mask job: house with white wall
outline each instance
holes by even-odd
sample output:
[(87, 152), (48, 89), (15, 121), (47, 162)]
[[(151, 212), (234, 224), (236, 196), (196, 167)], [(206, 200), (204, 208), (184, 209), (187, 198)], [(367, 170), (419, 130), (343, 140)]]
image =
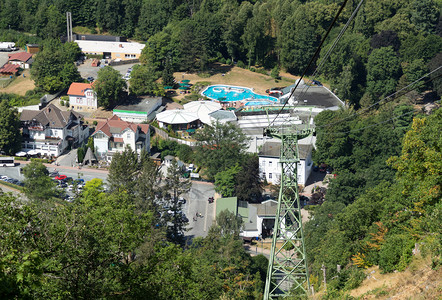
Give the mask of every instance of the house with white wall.
[(32, 154), (39, 154), (43, 156), (50, 156), (57, 157), (63, 153), (69, 146), (74, 147), (78, 146), (89, 137), (89, 127), (83, 124), (81, 117), (78, 113), (71, 111), (63, 111), (54, 105), (50, 104), (42, 110), (23, 110), (20, 115), (21, 129), (23, 137), (22, 144), (22, 151)]
[[(266, 141), (263, 145), (258, 154), (259, 158), (259, 163), (260, 173), (263, 180), (265, 179), (268, 183), (275, 184), (279, 184), (281, 179), (282, 170), (280, 162), (280, 156), (281, 142), (277, 141)], [(298, 144), (299, 158), (300, 159), (297, 165), (297, 179), (299, 185), (305, 185), (308, 178), (311, 173), (313, 165), (312, 156), (312, 145)]]
[(8, 63), (14, 65), (18, 65), (20, 68), (25, 69), (29, 69), (33, 63), (32, 54), (25, 52), (16, 52), (18, 53), (9, 54), (8, 57)]
[(96, 93), (94, 91), (91, 83), (79, 83), (75, 82), (71, 84), (69, 89), (67, 93), (69, 97), (69, 101), (70, 107), (75, 110), (96, 110), (98, 106)]
[(115, 115), (105, 121), (98, 124), (95, 131), (92, 135), (97, 155), (108, 161), (111, 161), (114, 154), (118, 152), (122, 152), (128, 146), (139, 154), (143, 148), (150, 152), (150, 128), (148, 124), (137, 124), (125, 121), (124, 121)]

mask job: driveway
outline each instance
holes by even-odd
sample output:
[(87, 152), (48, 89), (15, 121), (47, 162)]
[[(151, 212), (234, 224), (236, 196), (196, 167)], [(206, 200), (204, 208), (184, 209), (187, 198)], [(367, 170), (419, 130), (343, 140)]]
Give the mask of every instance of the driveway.
[[(92, 78), (97, 79), (98, 75), (98, 71), (100, 70), (100, 67), (93, 67), (91, 66), (92, 60), (88, 59), (84, 61), (84, 63), (77, 67), (80, 74), (83, 78), (94, 77)], [(124, 76), (129, 68), (137, 64), (131, 64), (127, 64), (115, 66), (111, 67), (118, 71), (119, 71), (122, 76)]]
[(215, 220), (215, 203), (208, 204), (208, 197), (213, 197), (215, 193), (214, 186), (212, 183), (195, 181), (192, 181), (192, 187), (189, 193), (184, 198), (188, 201), (183, 208), (184, 212), (189, 219), (189, 223), (187, 227), (186, 237), (190, 239), (194, 237), (206, 237), (209, 229)]

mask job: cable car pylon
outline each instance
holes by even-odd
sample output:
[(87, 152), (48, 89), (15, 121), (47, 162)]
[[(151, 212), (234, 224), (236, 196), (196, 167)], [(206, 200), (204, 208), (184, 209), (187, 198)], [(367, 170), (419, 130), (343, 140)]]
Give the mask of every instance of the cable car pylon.
[(272, 127), (265, 129), (264, 135), (281, 139), (280, 162), (282, 171), (281, 176), (279, 195), (272, 240), (272, 244), (265, 287), (264, 300), (275, 299), (289, 296), (294, 292), (297, 294), (308, 294), (309, 284), (309, 278), (302, 222), (300, 201), (298, 192), (297, 171), (298, 162), (299, 162), (298, 140), (313, 134), (313, 129), (308, 127), (304, 129), (299, 130), (295, 127)]

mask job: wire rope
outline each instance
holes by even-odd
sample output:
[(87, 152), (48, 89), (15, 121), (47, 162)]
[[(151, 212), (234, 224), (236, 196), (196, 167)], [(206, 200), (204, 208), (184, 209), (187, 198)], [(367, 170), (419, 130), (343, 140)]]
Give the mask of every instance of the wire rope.
[[(427, 77), (442, 68), (442, 66), (439, 66), (439, 67), (428, 73), (404, 87), (397, 91), (374, 103), (366, 108), (358, 110), (353, 114), (340, 120), (327, 124), (318, 126), (315, 128), (320, 128), (327, 127), (340, 123), (346, 120), (363, 113), (364, 112), (377, 105), (383, 101), (393, 97), (407, 89), (415, 84), (424, 78)], [(427, 83), (437, 78), (442, 76), (442, 73), (435, 77), (428, 80), (423, 83)], [(404, 95), (415, 89), (416, 88), (409, 90), (405, 91), (405, 93), (399, 95), (399, 97)], [(383, 103), (384, 104), (388, 102)]]
[(305, 75), (312, 64), (315, 58), (319, 53), (320, 50), (322, 46), (329, 34), (332, 28), (336, 22), (338, 18), (348, 1), (349, 0), (344, 0), (344, 1), (340, 8), (329, 27), (325, 35), (318, 46), (313, 56), (311, 57), (309, 62), (307, 66), (304, 70), (301, 76), (297, 82), (293, 90), (291, 91), (289, 96), (286, 102), (284, 103), (282, 108), (280, 109), (275, 118), (269, 125), (267, 128), (273, 125), (274, 122), (280, 113), (282, 112), (289, 100), (293, 95), (300, 83), (302, 79)]

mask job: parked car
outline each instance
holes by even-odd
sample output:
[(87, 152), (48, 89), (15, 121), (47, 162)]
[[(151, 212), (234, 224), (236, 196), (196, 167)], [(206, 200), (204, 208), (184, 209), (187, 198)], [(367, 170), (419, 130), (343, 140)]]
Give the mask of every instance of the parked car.
[(90, 76), (91, 77), (87, 77), (87, 80), (90, 82), (94, 81), (94, 77)]
[(64, 180), (68, 177), (65, 175), (59, 175), (54, 178), (57, 180)]
[(50, 172), (49, 175), (50, 177), (54, 177), (59, 176), (59, 172), (57, 171), (52, 171), (54, 172)]
[(214, 197), (209, 197), (208, 200), (209, 203), (213, 203), (214, 201)]

